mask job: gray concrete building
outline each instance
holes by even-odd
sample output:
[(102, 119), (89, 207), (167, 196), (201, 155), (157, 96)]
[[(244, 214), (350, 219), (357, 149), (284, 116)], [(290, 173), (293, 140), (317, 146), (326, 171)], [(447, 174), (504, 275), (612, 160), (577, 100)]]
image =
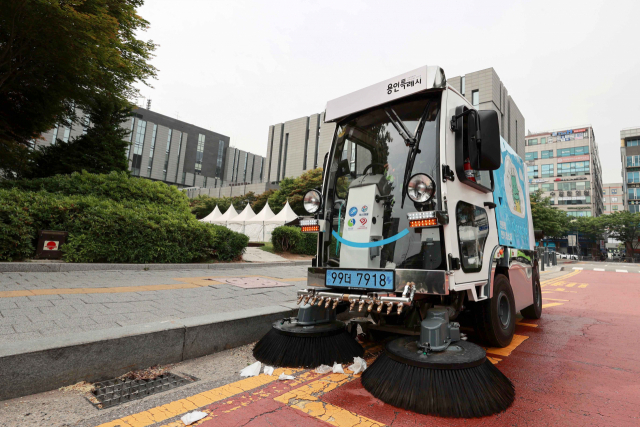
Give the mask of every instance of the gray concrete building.
[(517, 105), (493, 68), (486, 69), (466, 74), (463, 76), (447, 77), (447, 83), (463, 95), (469, 102), (480, 110), (495, 110), (499, 117), (501, 135), (522, 158), (525, 154), (525, 120)]
[[(241, 184), (258, 184), (263, 181), (261, 172), (264, 161), (264, 157), (230, 147), (230, 137), (144, 108), (136, 108), (131, 118), (121, 125), (130, 132), (127, 139), (131, 144), (126, 152), (132, 175), (165, 182), (183, 188), (196, 187), (204, 189), (213, 189)], [(37, 141), (37, 145), (50, 145), (58, 139), (65, 141), (82, 134), (90, 124), (88, 118), (79, 110), (77, 123), (70, 127), (58, 126), (46, 133)]]
[(541, 189), (545, 197), (549, 197), (555, 208), (566, 211), (568, 215), (576, 217), (600, 216), (604, 212), (602, 172), (598, 149), (593, 129), (590, 125), (580, 127), (566, 128), (526, 135), (525, 160), (527, 166), (530, 189), (532, 193)]
[(609, 214), (625, 210), (624, 185), (621, 181), (617, 183), (604, 183), (602, 192), (603, 198), (603, 214)]
[(623, 193), (625, 207), (631, 212), (635, 213), (640, 212), (640, 126), (621, 130), (620, 134), (621, 142), (622, 179), (624, 186)]

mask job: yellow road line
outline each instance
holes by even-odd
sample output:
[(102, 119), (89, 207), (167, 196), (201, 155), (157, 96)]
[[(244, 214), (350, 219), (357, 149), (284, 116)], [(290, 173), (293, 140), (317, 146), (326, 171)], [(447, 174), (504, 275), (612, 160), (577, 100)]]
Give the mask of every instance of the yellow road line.
[(167, 420), (174, 417), (202, 407), (228, 398), (234, 395), (248, 391), (267, 384), (277, 380), (280, 373), (285, 372), (289, 374), (295, 373), (301, 371), (301, 369), (277, 369), (272, 376), (262, 375), (248, 378), (207, 391), (135, 414), (102, 424), (96, 427), (144, 427)]
[(546, 303), (548, 304), (543, 304), (542, 307), (543, 309), (552, 307), (557, 306), (563, 305), (563, 303)]
[(321, 401), (320, 396), (333, 390), (359, 377), (359, 376), (343, 374), (330, 374), (330, 375), (278, 396), (274, 400), (301, 411), (313, 417), (326, 422), (337, 427), (357, 426), (364, 427), (382, 427), (384, 424), (331, 404)]
[(577, 287), (581, 288), (585, 288), (589, 285), (587, 284), (582, 284)]
[(496, 348), (492, 347), (490, 348), (486, 348), (486, 352), (496, 355), (503, 356), (509, 356), (513, 350), (514, 350), (524, 341), (530, 337), (514, 334), (513, 338), (511, 342), (507, 347), (501, 348)]
[(574, 276), (581, 273), (583, 271), (581, 270), (575, 270), (567, 274), (554, 278), (541, 281), (541, 284), (549, 284), (561, 281)]
[(516, 325), (530, 327), (538, 327), (538, 325), (536, 324), (527, 323), (517, 322)]
[[(207, 278), (215, 279), (215, 277), (208, 277), (206, 278), (175, 278), (171, 280), (181, 281), (186, 283), (150, 285), (114, 287), (80, 288), (34, 289), (30, 290), (8, 291), (0, 291), (0, 298), (37, 296), (42, 295), (90, 294), (103, 293), (125, 293), (184, 289), (190, 289), (215, 285), (226, 285), (226, 283), (220, 282), (213, 280), (207, 280)], [(308, 280), (305, 278), (300, 278), (282, 279), (265, 276), (236, 276), (239, 277), (262, 277), (277, 281), (297, 281)], [(223, 276), (227, 278), (233, 276)]]
[(566, 284), (566, 287), (573, 287), (577, 284), (575, 283), (570, 283)]

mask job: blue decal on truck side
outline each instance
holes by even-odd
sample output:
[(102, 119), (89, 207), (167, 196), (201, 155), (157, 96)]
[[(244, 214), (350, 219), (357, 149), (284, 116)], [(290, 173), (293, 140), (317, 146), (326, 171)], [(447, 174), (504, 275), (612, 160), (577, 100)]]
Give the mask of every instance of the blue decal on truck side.
[(409, 229), (404, 229), (404, 230), (393, 236), (386, 239), (364, 243), (354, 242), (347, 240), (342, 237), (334, 230), (332, 230), (332, 235), (341, 243), (347, 246), (358, 248), (368, 248), (373, 247), (382, 246), (386, 244), (391, 243), (409, 234)]
[(521, 249), (530, 249), (530, 233), (529, 229), (530, 217), (528, 190), (526, 178), (527, 174), (524, 162), (508, 144), (505, 140), (501, 138), (502, 163), (499, 169), (494, 172), (494, 179), (495, 187), (493, 195), (496, 206), (495, 211), (500, 245)]

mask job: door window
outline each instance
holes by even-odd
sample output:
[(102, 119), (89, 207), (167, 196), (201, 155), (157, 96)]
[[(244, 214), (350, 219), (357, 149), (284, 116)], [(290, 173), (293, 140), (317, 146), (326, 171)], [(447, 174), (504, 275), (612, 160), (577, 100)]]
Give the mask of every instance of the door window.
[(489, 226), (487, 214), (485, 209), (470, 204), (465, 202), (458, 202), (456, 209), (456, 217), (459, 245), (461, 265), (464, 272), (479, 272), (482, 268), (484, 247), (489, 230)]

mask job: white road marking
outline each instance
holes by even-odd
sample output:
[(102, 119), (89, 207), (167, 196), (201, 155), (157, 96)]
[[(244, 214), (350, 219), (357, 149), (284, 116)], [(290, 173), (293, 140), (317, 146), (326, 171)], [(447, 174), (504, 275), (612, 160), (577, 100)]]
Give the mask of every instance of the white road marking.
[(616, 272), (627, 273), (629, 272), (626, 270), (622, 270), (616, 269)]
[(605, 271), (605, 269), (595, 268), (592, 270), (597, 271)]
[(574, 270), (583, 270), (583, 268), (581, 267), (573, 267)]

